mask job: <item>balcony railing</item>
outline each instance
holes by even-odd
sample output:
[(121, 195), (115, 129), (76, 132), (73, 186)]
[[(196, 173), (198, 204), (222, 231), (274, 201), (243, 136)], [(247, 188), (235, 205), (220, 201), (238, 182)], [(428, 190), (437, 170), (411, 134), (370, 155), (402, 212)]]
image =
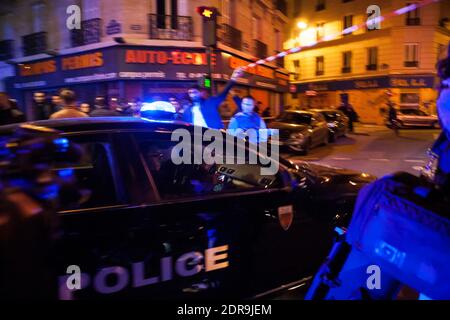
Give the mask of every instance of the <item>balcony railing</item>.
[(351, 67), (342, 67), (342, 73), (351, 73)]
[(275, 5), (276, 9), (278, 10), (286, 16), (287, 16), (287, 4), (285, 0), (276, 0)]
[(254, 41), (254, 45), (255, 53), (254, 51), (255, 56), (259, 58), (263, 58), (267, 57), (267, 44), (255, 39)]
[(94, 18), (96, 19), (92, 19), (86, 20), (81, 22), (81, 29), (77, 29), (71, 30), (71, 43), (72, 47), (74, 47), (91, 44), (95, 43), (99, 43), (101, 41), (102, 33), (102, 19), (98, 18)]
[(406, 25), (411, 26), (416, 26), (421, 24), (421, 19), (418, 17), (415, 18), (411, 18), (407, 17), (406, 20)]
[(376, 64), (368, 64), (370, 65), (366, 65), (366, 70), (369, 71), (376, 71), (378, 69), (378, 65)]
[(418, 67), (419, 63), (418, 61), (405, 61), (404, 63), (404, 67)]
[(233, 48), (237, 50), (242, 50), (242, 32), (239, 30), (227, 24), (223, 24), (222, 23), (221, 28), (223, 30), (221, 38), (221, 42), (225, 45)]
[(192, 17), (188, 16), (180, 16), (164, 15), (150, 14), (149, 17), (149, 39), (170, 40), (176, 40), (193, 41), (193, 26)]
[(47, 49), (47, 33), (45, 32), (39, 32), (31, 34), (23, 36), (22, 35), (23, 51), (24, 56), (28, 56), (37, 54), (45, 52)]
[(0, 42), (0, 61), (8, 60), (13, 58), (13, 46), (14, 40), (3, 40), (1, 41)]
[(325, 4), (321, 3), (322, 4), (317, 4), (316, 7), (316, 11), (320, 11), (325, 10)]

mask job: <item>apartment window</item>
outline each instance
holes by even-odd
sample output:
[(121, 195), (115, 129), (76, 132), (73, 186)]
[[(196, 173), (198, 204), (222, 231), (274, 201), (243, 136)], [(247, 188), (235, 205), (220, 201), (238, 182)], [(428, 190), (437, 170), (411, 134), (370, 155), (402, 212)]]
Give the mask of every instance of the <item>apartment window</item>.
[(254, 40), (261, 40), (261, 19), (258, 17), (253, 17), (252, 20), (252, 36)]
[[(406, 25), (411, 26), (421, 25), (420, 24), (420, 12), (418, 8), (416, 10), (410, 11), (406, 14)], [(408, 3), (408, 6), (413, 4), (415, 3)]]
[(377, 70), (378, 66), (378, 48), (376, 47), (371, 47), (367, 49), (367, 61), (366, 70)]
[(342, 73), (350, 73), (351, 71), (352, 53), (351, 51), (344, 51), (342, 55)]
[(323, 39), (324, 37), (324, 23), (317, 23), (316, 28), (316, 41), (319, 41)]
[(300, 65), (300, 60), (296, 59), (297, 60), (293, 60), (293, 66), (294, 72), (293, 76), (294, 80), (299, 80), (300, 78), (300, 72), (301, 74)]
[(326, 6), (326, 1), (324, 0), (318, 0), (316, 6), (316, 11), (318, 11), (325, 10)]
[(405, 55), (404, 66), (407, 67), (418, 67), (419, 64), (418, 59), (418, 51), (419, 47), (418, 44), (406, 44), (405, 47)]
[(275, 29), (275, 50), (278, 52), (282, 51), (281, 50), (281, 34), (279, 30)]
[[(344, 30), (351, 27), (352, 25), (353, 27), (353, 15), (346, 15), (348, 16), (344, 16), (343, 23), (343, 28)], [(344, 35), (344, 36), (352, 34), (353, 33), (347, 33), (345, 34)]]
[(221, 4), (220, 8), (221, 8), (220, 12), (223, 20), (222, 19), (223, 23), (228, 24), (230, 19), (230, 0), (221, 0)]
[(43, 3), (36, 3), (32, 5), (32, 19), (33, 33), (36, 33), (44, 31), (45, 13), (45, 4)]
[(293, 11), (293, 17), (297, 17), (300, 13), (301, 7), (301, 1), (293, 1), (294, 10)]
[(437, 61), (441, 61), (439, 60), (446, 58), (446, 46), (443, 44), (438, 44), (437, 53)]
[(354, 0), (342, 0), (343, 3), (351, 2)]
[(316, 57), (316, 74), (317, 76), (322, 75), (324, 75), (324, 58), (323, 56), (320, 56)]
[(166, 1), (164, 0), (156, 0), (156, 4), (157, 22), (157, 28), (162, 29), (166, 29), (166, 21), (165, 17), (166, 13)]

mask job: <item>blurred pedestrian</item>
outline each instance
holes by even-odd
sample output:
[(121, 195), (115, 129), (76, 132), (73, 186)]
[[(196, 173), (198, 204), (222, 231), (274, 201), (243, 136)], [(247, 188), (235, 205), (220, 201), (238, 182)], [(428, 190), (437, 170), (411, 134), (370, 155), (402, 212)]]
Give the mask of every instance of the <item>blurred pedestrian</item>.
[(95, 98), (94, 109), (89, 115), (91, 117), (106, 117), (117, 116), (121, 115), (119, 113), (115, 111), (110, 109), (106, 104), (106, 100), (103, 96), (99, 96)]
[(89, 115), (90, 111), (90, 105), (87, 103), (83, 103), (81, 104), (80, 105), (80, 111), (81, 111), (86, 114)]
[(176, 98), (176, 97), (171, 96), (173, 97), (169, 97), (169, 102), (174, 106), (176, 114), (175, 119), (176, 120), (181, 120), (183, 117), (184, 110), (180, 103)]
[(266, 109), (262, 112), (262, 116), (267, 118), (270, 117), (271, 117), (271, 112), (270, 107), (266, 107)]
[[(242, 111), (237, 113), (233, 117), (230, 121), (227, 132), (232, 135), (242, 138), (248, 134), (249, 141), (252, 143), (256, 143), (267, 140), (267, 137), (261, 134), (260, 129), (267, 129), (266, 125), (264, 121), (255, 111), (255, 99), (251, 96), (247, 96), (242, 99), (241, 103), (241, 107)], [(250, 129), (254, 130), (249, 132)]]
[(183, 113), (183, 121), (199, 126), (217, 129), (223, 128), (223, 124), (218, 109), (220, 105), (226, 98), (229, 91), (236, 82), (237, 78), (241, 76), (243, 71), (240, 69), (236, 69), (233, 73), (230, 80), (227, 84), (222, 92), (216, 96), (209, 97), (208, 99), (203, 98), (200, 86), (196, 85), (188, 89), (188, 95), (191, 101), (191, 103)]
[(43, 92), (35, 92), (33, 95), (33, 107), (34, 119), (37, 120), (44, 120), (49, 119), (50, 115), (54, 113), (56, 111), (51, 104), (46, 101), (46, 94)]
[(73, 118), (89, 117), (88, 116), (88, 115), (78, 110), (77, 106), (76, 105), (76, 97), (75, 93), (71, 90), (67, 89), (61, 91), (60, 96), (62, 100), (63, 104), (63, 108), (61, 110), (54, 113), (50, 116), (50, 119)]
[(116, 109), (116, 110), (120, 115), (121, 116), (131, 117), (133, 114), (132, 103), (125, 100), (126, 99), (121, 99), (119, 102), (118, 106)]
[(350, 132), (354, 132), (354, 124), (352, 123), (356, 122), (358, 117), (356, 112), (353, 107), (349, 102), (348, 100), (348, 96), (344, 95), (341, 99), (341, 104), (338, 109), (339, 110), (345, 114), (349, 120), (348, 123), (348, 127)]
[(393, 93), (389, 90), (388, 89), (385, 93), (387, 98), (387, 105), (388, 111), (387, 109), (389, 123), (396, 136), (399, 136), (399, 124), (397, 116), (397, 111), (395, 107), (395, 103), (391, 100), (392, 94)]
[(51, 100), (51, 107), (54, 113), (62, 109), (62, 101), (59, 95), (60, 94), (54, 94), (56, 95), (52, 95)]
[(21, 112), (18, 108), (14, 106), (14, 103), (5, 92), (0, 92), (0, 125), (12, 124), (13, 123), (23, 122), (25, 119), (23, 112)]

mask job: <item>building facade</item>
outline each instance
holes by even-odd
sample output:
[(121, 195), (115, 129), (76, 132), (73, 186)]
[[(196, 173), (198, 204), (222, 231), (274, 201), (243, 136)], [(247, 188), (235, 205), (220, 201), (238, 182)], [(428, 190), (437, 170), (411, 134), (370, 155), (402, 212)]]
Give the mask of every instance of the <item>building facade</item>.
[[(33, 114), (32, 105), (32, 92), (43, 91), (50, 95), (65, 87), (74, 88), (80, 101), (91, 103), (97, 95), (114, 96), (128, 100), (138, 98), (145, 100), (173, 96), (182, 98), (187, 88), (208, 72), (208, 56), (202, 44), (202, 18), (196, 11), (197, 6), (212, 6), (219, 9), (218, 28), (219, 43), (211, 55), (213, 77), (216, 92), (221, 90), (235, 67), (247, 64), (261, 57), (272, 54), (282, 49), (284, 29), (288, 21), (286, 1), (252, 0), (42, 0), (11, 1), (7, 0), (0, 3), (0, 70), (3, 89), (16, 97), (29, 115)], [(274, 113), (280, 108), (284, 94), (288, 89), (288, 73), (279, 62), (252, 69), (235, 88), (237, 94), (252, 94)], [(80, 29), (74, 28), (78, 10), (80, 14)], [(231, 110), (235, 107), (230, 98), (229, 103)]]
[(450, 39), (450, 1), (443, 0), (382, 22), (372, 30), (366, 27), (345, 35), (339, 35), (345, 28), (363, 23), (378, 10), (371, 5), (377, 5), (382, 16), (415, 2), (398, 0), (377, 1), (367, 0), (320, 0), (308, 1), (294, 0), (289, 2), (290, 21), (285, 48), (301, 45), (309, 46), (319, 40), (317, 44), (285, 58), (285, 63), (291, 74), (291, 84), (286, 103), (295, 108), (309, 107), (326, 108), (339, 106), (343, 95), (347, 96), (359, 115), (362, 122), (382, 124), (385, 118), (386, 106), (386, 89), (393, 93), (393, 101), (401, 108), (422, 108), (434, 114), (436, 98), (436, 62), (445, 56)]

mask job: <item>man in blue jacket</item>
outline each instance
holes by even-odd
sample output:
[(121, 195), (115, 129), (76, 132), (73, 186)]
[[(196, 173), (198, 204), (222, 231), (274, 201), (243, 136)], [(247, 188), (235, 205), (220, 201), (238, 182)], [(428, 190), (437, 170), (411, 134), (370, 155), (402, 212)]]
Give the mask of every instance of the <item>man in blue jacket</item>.
[(242, 74), (242, 69), (235, 69), (229, 81), (224, 89), (219, 95), (210, 97), (206, 99), (202, 98), (199, 86), (193, 86), (188, 91), (188, 95), (191, 101), (191, 105), (186, 108), (183, 114), (183, 121), (191, 123), (198, 126), (206, 127), (216, 129), (220, 129), (224, 128), (218, 109), (221, 103), (225, 100), (228, 93), (237, 80)]

